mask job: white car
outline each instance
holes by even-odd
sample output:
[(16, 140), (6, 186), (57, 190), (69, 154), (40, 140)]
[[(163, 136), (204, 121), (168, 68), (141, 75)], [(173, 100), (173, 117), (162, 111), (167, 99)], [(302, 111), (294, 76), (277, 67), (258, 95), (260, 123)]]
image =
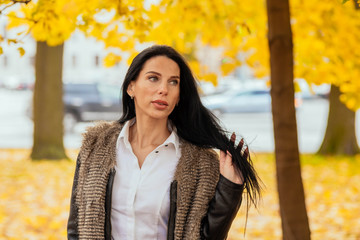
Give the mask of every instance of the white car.
[[(204, 97), (202, 99), (204, 106), (211, 110), (216, 114), (227, 113), (244, 113), (267, 112), (271, 112), (271, 97), (269, 89), (254, 89), (252, 90), (230, 90), (226, 92), (220, 94), (216, 94)], [(296, 94), (294, 103), (296, 108), (300, 106), (302, 102), (300, 94)]]

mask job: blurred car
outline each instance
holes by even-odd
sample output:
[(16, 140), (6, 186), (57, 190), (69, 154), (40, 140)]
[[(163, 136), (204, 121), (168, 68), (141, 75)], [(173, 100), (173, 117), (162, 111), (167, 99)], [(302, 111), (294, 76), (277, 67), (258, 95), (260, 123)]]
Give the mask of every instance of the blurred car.
[(17, 77), (13, 76), (2, 80), (2, 87), (3, 87), (10, 90), (32, 90), (34, 85), (34, 79), (33, 79), (30, 77)]
[(300, 78), (296, 78), (294, 81), (296, 91), (301, 92), (302, 99), (306, 100), (309, 99), (319, 98), (323, 98), (327, 99), (329, 95), (331, 85), (329, 84), (324, 83), (320, 85), (317, 85), (313, 83), (309, 83), (304, 79)]
[[(120, 87), (102, 83), (65, 83), (63, 86), (64, 118), (64, 127), (65, 131), (72, 131), (78, 122), (85, 122), (101, 120), (110, 121), (119, 119), (122, 113), (122, 106), (120, 92)], [(28, 115), (32, 116), (32, 107), (30, 107), (28, 111)]]
[[(271, 99), (270, 90), (266, 89), (249, 89), (245, 90), (230, 90), (220, 94), (211, 95), (211, 96), (202, 97), (203, 105), (216, 114), (229, 113), (248, 113), (267, 112), (271, 112)], [(296, 94), (294, 102), (296, 108), (300, 107), (302, 103), (301, 95)]]

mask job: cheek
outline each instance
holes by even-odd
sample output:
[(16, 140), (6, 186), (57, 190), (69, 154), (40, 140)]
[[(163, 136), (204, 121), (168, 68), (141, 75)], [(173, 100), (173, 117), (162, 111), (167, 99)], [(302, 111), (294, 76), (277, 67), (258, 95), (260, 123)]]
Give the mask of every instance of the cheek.
[(151, 100), (153, 96), (155, 91), (150, 87), (142, 86), (143, 87), (138, 87), (136, 90), (136, 94), (138, 97), (139, 102), (145, 102)]
[(156, 88), (149, 86), (148, 87), (144, 87), (141, 89), (142, 95), (143, 96), (145, 97), (143, 98), (152, 98), (153, 96), (154, 95), (155, 95), (157, 91)]
[(180, 99), (180, 89), (177, 90), (176, 98), (176, 102), (178, 102)]

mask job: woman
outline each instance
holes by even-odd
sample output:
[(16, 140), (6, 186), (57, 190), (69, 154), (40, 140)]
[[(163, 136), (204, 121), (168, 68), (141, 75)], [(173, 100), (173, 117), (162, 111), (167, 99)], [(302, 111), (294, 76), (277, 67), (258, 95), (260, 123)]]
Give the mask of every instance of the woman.
[[(234, 133), (229, 141), (225, 131), (219, 126), (216, 119), (201, 103), (196, 86), (196, 82), (184, 59), (173, 48), (166, 46), (153, 46), (146, 49), (136, 56), (128, 70), (122, 87), (123, 105), (124, 112), (120, 120), (113, 123), (103, 123), (89, 129), (85, 134), (78, 158), (75, 172), (68, 225), (68, 239), (224, 239), (240, 206), (244, 187), (248, 197), (255, 203), (260, 191), (256, 173), (251, 164), (247, 149), (243, 150), (243, 141), (236, 147)], [(212, 148), (220, 149), (220, 159)]]

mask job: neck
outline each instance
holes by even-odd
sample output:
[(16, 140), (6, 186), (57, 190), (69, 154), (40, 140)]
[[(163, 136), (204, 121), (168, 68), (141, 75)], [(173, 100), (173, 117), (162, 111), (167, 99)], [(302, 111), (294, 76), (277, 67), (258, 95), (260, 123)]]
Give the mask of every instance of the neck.
[(136, 123), (130, 127), (130, 137), (129, 141), (132, 143), (136, 143), (139, 147), (144, 148), (150, 146), (159, 146), (169, 137), (170, 133), (168, 129), (167, 124), (168, 118), (162, 119), (153, 119), (138, 117), (137, 115), (136, 119)]

